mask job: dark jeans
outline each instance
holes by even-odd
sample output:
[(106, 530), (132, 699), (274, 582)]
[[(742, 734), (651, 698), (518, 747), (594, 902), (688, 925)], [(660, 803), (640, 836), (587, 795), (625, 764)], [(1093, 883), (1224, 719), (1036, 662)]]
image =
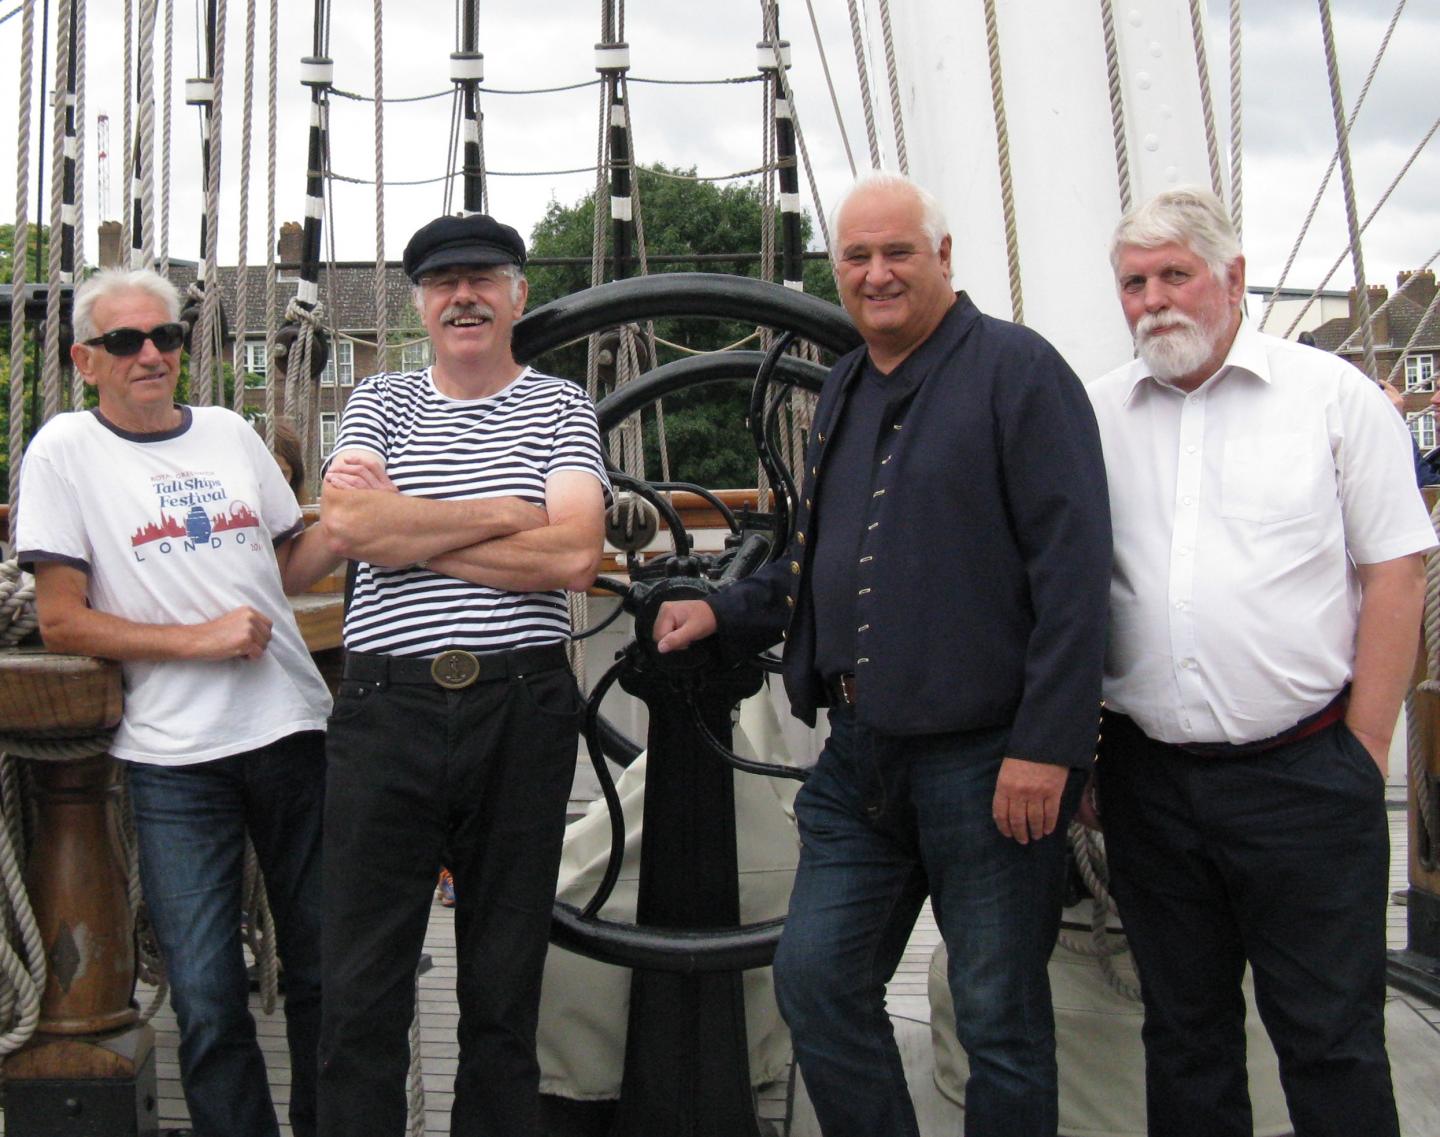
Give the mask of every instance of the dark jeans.
[(1383, 780), (1371, 757), (1342, 723), (1290, 744), (1240, 758), (1197, 757), (1145, 737), (1127, 718), (1106, 715), (1097, 782), (1114, 892), (1143, 986), (1149, 1132), (1157, 1137), (1250, 1137), (1252, 1125), (1245, 1061), (1243, 970), (1250, 963), (1259, 1012), (1279, 1056), (1281, 1081), (1297, 1137), (1395, 1137), (1399, 1132), (1384, 1039), (1385, 952), (1388, 846)]
[(166, 967), (179, 1026), (181, 1079), (193, 1130), (200, 1137), (277, 1137), (279, 1130), (248, 1000), (249, 986), (242, 948), (241, 923), (244, 840), (248, 830), (264, 877), (285, 977), (285, 1013), (292, 1072), (290, 1122), (297, 1137), (315, 1134), (315, 1070), (320, 1017), (320, 853), (325, 761), (322, 734), (304, 731), (250, 752), (178, 768), (129, 763), (129, 784), (136, 822), (142, 889)]
[(569, 670), (553, 669), (450, 691), (431, 685), (343, 681), (329, 729), (323, 936), (326, 983), (321, 1045), (320, 1124), (326, 1137), (401, 1137), (405, 1130), (408, 1033), (414, 1010), (415, 972), (424, 941), (436, 878), (442, 862), (454, 876), (459, 1051), (450, 1132), (456, 1137), (511, 1137), (539, 1133), (539, 1071), (535, 1048), (539, 995), (577, 747), (580, 699)]
[(822, 1130), (827, 1137), (918, 1137), (917, 1123), (885, 1005), (885, 984), (894, 973), (927, 892), (947, 947), (958, 1034), (972, 1065), (966, 1091), (965, 1132), (973, 1137), (1054, 1137), (1057, 1125), (1057, 1085), (1053, 1017), (1046, 966), (1058, 932), (1065, 873), (1065, 832), (1086, 775), (1072, 772), (1055, 834), (1024, 846), (999, 834), (992, 817), (992, 799), (1008, 736), (1004, 729), (910, 738), (880, 736), (857, 724), (847, 708), (831, 709), (831, 738), (794, 804), (803, 845), (788, 918), (775, 960), (777, 995)]

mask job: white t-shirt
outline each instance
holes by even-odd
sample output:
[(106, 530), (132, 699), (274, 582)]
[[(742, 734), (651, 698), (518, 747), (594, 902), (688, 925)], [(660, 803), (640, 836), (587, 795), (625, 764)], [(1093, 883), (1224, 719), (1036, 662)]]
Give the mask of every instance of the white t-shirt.
[(1374, 383), (1337, 356), (1259, 333), (1244, 321), (1221, 370), (1190, 394), (1156, 380), (1138, 359), (1089, 385), (1107, 465), (1114, 543), (1109, 637), (1103, 690), (1107, 705), (1133, 718), (1149, 737), (1166, 742), (1249, 742), (1271, 737), (1325, 706), (1351, 678), (1361, 588), (1353, 565), (1378, 563), (1435, 548), (1435, 535), (1417, 488), (1407, 428)]
[[(335, 451), (366, 450), (382, 457), (388, 475), (401, 493), (433, 498), (456, 499), (514, 496), (543, 507), (548, 477), (566, 469), (588, 472), (609, 492), (593, 404), (578, 385), (527, 369), (503, 389), (488, 397), (466, 400), (450, 398), (435, 388), (430, 371), (379, 374), (364, 381), (347, 400)], [(566, 591), (516, 592), (488, 587), (412, 566), (391, 569), (361, 561), (345, 626), (345, 645), (350, 650), (432, 658), (451, 647), (481, 653), (568, 641), (570, 628)]]
[(187, 765), (248, 751), (299, 731), (324, 729), (331, 697), (305, 646), (280, 581), (274, 545), (296, 534), (304, 522), (298, 504), (257, 432), (231, 411), (216, 407), (181, 407), (182, 424), (173, 431), (142, 436), (118, 430), (94, 411), (57, 415), (39, 432), (25, 453), (14, 536), (21, 564), (58, 560), (88, 573), (88, 599), (93, 608), (144, 624), (197, 624), (246, 604), (273, 619), (273, 637), (259, 660), (124, 662), (124, 715), (110, 752), (119, 758), (158, 765)]

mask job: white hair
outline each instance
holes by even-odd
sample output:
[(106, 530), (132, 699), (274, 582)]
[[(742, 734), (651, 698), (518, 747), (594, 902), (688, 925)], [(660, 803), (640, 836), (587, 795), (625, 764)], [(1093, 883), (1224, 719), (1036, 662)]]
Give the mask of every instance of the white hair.
[(890, 190), (908, 194), (922, 206), (921, 227), (934, 251), (938, 251), (949, 230), (941, 205), (934, 195), (905, 175), (881, 170), (870, 170), (858, 176), (855, 181), (844, 193), (831, 210), (829, 222), (832, 243), (831, 258), (837, 261), (841, 250), (833, 243), (837, 240), (839, 220), (846, 205), (859, 193), (874, 190)]
[(1229, 213), (1216, 195), (1201, 187), (1183, 186), (1162, 192), (1123, 216), (1113, 234), (1110, 254), (1112, 269), (1118, 269), (1120, 250), (1126, 246), (1150, 249), (1173, 243), (1185, 246), (1203, 260), (1217, 281), (1225, 283), (1229, 268), (1241, 254), (1241, 246)]
[(75, 342), (80, 343), (96, 337), (98, 333), (93, 317), (94, 306), (101, 300), (123, 293), (143, 293), (160, 302), (166, 309), (168, 321), (173, 322), (179, 319), (181, 304), (179, 292), (169, 280), (150, 269), (125, 270), (121, 269), (104, 269), (93, 274), (78, 287), (73, 298), (71, 321)]

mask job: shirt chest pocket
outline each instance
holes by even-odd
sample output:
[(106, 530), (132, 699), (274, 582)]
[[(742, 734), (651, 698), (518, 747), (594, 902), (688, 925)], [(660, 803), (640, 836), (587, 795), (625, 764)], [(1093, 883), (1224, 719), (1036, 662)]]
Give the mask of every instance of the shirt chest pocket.
[[(1318, 510), (1325, 495), (1325, 477), (1328, 465), (1320, 461), (1312, 437), (1302, 433), (1284, 433), (1230, 439), (1225, 444), (1220, 484), (1220, 513), (1224, 518), (1263, 524), (1272, 524), (1311, 515)], [(1332, 483), (1329, 496), (1334, 494)]]

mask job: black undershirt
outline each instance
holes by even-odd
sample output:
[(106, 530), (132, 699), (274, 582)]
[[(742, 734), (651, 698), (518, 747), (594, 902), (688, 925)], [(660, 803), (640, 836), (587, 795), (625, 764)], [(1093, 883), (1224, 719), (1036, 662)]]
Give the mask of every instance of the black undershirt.
[(862, 538), (876, 507), (872, 496), (878, 465), (890, 451), (894, 424), (901, 420), (916, 387), (903, 363), (888, 375), (881, 373), (868, 357), (855, 381), (826, 452), (819, 502), (811, 527), (815, 543), (811, 584), (816, 626), (815, 667), (825, 681), (856, 670), (856, 596), (862, 580), (858, 560)]

